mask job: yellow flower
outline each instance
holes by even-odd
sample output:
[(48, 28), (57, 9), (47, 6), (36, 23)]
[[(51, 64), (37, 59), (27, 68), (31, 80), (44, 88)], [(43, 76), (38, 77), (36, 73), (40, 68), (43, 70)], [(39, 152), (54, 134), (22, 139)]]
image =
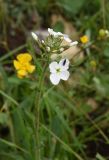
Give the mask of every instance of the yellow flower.
[(17, 60), (14, 60), (13, 62), (14, 66), (17, 71), (17, 76), (20, 78), (22, 78), (26, 76), (30, 73), (31, 73), (35, 70), (35, 66), (31, 64), (32, 56), (28, 53), (22, 53), (17, 56)]
[(84, 44), (86, 44), (89, 40), (88, 36), (84, 35), (85, 36), (80, 37), (80, 41)]

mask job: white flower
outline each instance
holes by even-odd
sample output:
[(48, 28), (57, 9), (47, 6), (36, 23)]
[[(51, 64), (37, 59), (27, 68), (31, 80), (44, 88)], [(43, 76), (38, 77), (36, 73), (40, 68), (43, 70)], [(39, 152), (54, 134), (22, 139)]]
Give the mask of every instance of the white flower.
[(70, 75), (69, 70), (68, 72), (69, 66), (69, 60), (67, 59), (63, 59), (58, 63), (55, 61), (50, 64), (49, 67), (51, 73), (50, 76), (50, 81), (55, 85), (59, 84), (60, 80), (64, 80), (64, 81), (68, 80), (68, 79)]
[(63, 34), (61, 32), (57, 32), (53, 31), (53, 29), (48, 28), (48, 30), (49, 34), (54, 36), (56, 39), (58, 36), (62, 36)]
[(73, 41), (75, 42), (71, 42), (70, 45), (71, 46), (79, 44), (78, 43), (78, 41)]
[(72, 41), (69, 37), (68, 35), (64, 34), (60, 33), (62, 32), (57, 32), (53, 31), (53, 29), (48, 28), (48, 30), (49, 34), (55, 37), (56, 38), (60, 36), (62, 38), (67, 42), (70, 43), (70, 46), (77, 45), (79, 43), (76, 41), (72, 42)]
[(32, 37), (37, 41), (38, 41), (38, 37), (36, 33), (32, 32), (31, 33)]

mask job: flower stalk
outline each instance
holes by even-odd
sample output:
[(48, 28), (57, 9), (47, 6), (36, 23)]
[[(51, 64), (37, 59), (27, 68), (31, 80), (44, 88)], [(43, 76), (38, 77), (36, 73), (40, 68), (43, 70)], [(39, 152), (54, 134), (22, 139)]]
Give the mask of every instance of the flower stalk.
[(44, 83), (45, 75), (48, 65), (48, 61), (47, 61), (44, 66), (44, 68), (41, 75), (39, 82), (39, 88), (40, 90), (37, 95), (37, 91), (36, 94), (35, 109), (35, 125), (36, 123), (35, 131), (36, 135), (35, 133), (36, 137), (36, 145), (37, 143), (36, 153), (35, 158), (36, 156), (36, 160), (41, 160), (40, 151), (40, 101), (43, 93), (43, 89)]

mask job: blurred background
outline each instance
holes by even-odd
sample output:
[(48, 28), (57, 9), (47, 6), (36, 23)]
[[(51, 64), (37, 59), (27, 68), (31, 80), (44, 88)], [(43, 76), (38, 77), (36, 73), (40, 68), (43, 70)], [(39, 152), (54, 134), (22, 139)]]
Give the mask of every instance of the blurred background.
[[(93, 0), (95, 1), (87, 0), (77, 0), (79, 1), (73, 0), (39, 0), (41, 1), (35, 0), (28, 1), (20, 0), (0, 0), (0, 30), (1, 34), (0, 39), (0, 46), (2, 54), (6, 52), (7, 50), (12, 49), (20, 45), (25, 43), (28, 32), (37, 30), (42, 29), (44, 30), (50, 27), (65, 33), (70, 34), (70, 36), (74, 39), (88, 30), (93, 31), (93, 33), (92, 38), (98, 32), (99, 28), (103, 28), (104, 27), (103, 20), (102, 10), (103, 5), (102, 0)], [(105, 14), (105, 20), (108, 25), (109, 18), (107, 14)], [(107, 13), (108, 11), (108, 7), (106, 3)]]

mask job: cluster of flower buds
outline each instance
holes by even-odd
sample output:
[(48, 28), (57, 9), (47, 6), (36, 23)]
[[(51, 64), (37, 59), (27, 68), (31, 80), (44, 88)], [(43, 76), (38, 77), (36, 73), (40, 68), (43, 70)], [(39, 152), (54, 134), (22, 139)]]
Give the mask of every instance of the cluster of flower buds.
[(48, 28), (48, 35), (45, 39), (45, 40), (40, 41), (36, 33), (32, 32), (32, 35), (33, 37), (37, 42), (40, 48), (41, 46), (45, 51), (50, 53), (50, 55), (54, 54), (55, 53), (59, 54), (66, 50), (70, 47), (74, 45), (77, 45), (78, 43), (79, 42), (75, 41), (74, 42), (70, 39), (68, 35), (64, 34), (60, 33), (62, 32), (57, 32), (53, 31), (53, 29)]

